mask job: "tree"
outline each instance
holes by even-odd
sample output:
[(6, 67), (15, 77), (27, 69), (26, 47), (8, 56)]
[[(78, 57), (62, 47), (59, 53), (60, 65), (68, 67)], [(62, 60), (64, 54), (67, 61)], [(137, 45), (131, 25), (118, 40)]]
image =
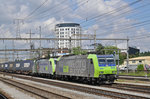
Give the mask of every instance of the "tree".
[(97, 49), (96, 47), (96, 52), (99, 54), (104, 54), (104, 46), (102, 44), (98, 44)]
[(138, 52), (135, 54), (129, 55), (129, 58), (139, 57), (139, 53)]
[(120, 53), (119, 56), (119, 60), (120, 58), (119, 64), (123, 64), (125, 59), (126, 59), (126, 54)]
[(141, 52), (139, 56), (150, 56), (150, 51), (146, 51), (148, 52)]
[(118, 50), (118, 48), (114, 46), (106, 46), (105, 48), (104, 46), (105, 54), (114, 54), (114, 50), (116, 53)]
[(72, 53), (76, 55), (82, 54), (86, 54), (87, 52), (88, 51), (84, 51), (80, 48), (82, 47), (75, 47), (71, 50), (74, 51)]
[(144, 65), (143, 64), (139, 64), (137, 68), (138, 71), (140, 71), (144, 70)]

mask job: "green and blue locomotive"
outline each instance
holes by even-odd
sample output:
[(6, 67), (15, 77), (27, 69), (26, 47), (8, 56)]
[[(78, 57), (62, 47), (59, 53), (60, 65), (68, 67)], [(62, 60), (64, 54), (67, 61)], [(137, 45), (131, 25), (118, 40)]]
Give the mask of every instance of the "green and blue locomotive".
[(2, 71), (18, 73), (25, 74), (42, 76), (56, 79), (55, 78), (64, 80), (77, 81), (90, 83), (95, 84), (109, 83), (113, 83), (116, 78), (117, 70), (117, 68), (115, 63), (115, 59), (113, 55), (102, 55), (91, 54), (87, 55), (76, 55), (64, 56), (57, 58), (44, 59), (34, 60), (27, 60), (23, 61), (9, 62), (0, 64), (0, 70)]

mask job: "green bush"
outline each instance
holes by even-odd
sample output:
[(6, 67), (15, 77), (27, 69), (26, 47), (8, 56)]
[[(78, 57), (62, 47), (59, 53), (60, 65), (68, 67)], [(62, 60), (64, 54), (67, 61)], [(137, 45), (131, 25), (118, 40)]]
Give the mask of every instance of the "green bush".
[(139, 64), (137, 68), (138, 71), (143, 71), (144, 69), (144, 68), (143, 64)]
[(76, 55), (81, 55), (79, 54), (84, 55), (88, 52), (87, 51), (83, 51), (81, 48), (82, 47), (76, 47), (72, 49), (72, 53)]

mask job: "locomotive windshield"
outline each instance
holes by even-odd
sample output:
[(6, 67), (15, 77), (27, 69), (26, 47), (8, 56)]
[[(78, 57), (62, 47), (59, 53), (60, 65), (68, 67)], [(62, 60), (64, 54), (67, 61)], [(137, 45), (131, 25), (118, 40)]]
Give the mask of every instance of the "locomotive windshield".
[(108, 56), (104, 55), (102, 56), (98, 56), (98, 62), (99, 66), (115, 66), (115, 61), (113, 57), (112, 56)]
[(105, 59), (100, 59), (102, 58), (98, 59), (99, 64), (106, 64), (106, 63)]
[(99, 58), (98, 60), (99, 66), (106, 66), (106, 59), (104, 58)]
[(107, 59), (107, 64), (114, 64), (114, 62), (115, 64), (114, 59)]

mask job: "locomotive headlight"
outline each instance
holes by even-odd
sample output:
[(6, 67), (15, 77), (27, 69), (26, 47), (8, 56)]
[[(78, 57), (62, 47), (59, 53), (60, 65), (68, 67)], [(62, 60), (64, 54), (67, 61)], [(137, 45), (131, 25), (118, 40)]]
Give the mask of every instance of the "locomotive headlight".
[(112, 71), (112, 73), (116, 73), (116, 71)]

